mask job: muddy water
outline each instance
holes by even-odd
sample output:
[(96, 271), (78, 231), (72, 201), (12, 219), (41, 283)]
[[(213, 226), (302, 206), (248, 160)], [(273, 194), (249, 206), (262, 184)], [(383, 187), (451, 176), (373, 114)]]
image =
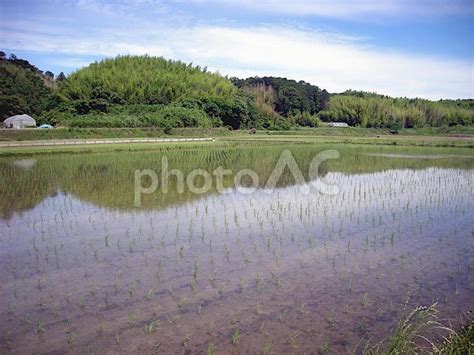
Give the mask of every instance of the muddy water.
[[(325, 167), (324, 181), (339, 188), (338, 194), (302, 193), (301, 186), (287, 181), (271, 193), (262, 188), (251, 194), (243, 194), (231, 189), (226, 195), (215, 192), (176, 201), (159, 193), (149, 196), (143, 208), (133, 208), (133, 179), (122, 178), (134, 173), (124, 168), (136, 164), (137, 156), (116, 158), (113, 154), (90, 157), (73, 157), (37, 158), (37, 163), (24, 168), (8, 160), (1, 162), (3, 174), (14, 172), (17, 183), (9, 186), (17, 196), (17, 201), (4, 189), (3, 217), (0, 221), (0, 350), (15, 353), (113, 352), (215, 353), (315, 353), (327, 349), (332, 353), (361, 352), (369, 341), (373, 343), (384, 339), (400, 318), (416, 306), (438, 303), (441, 318), (457, 322), (474, 307), (473, 269), (474, 265), (474, 200), (472, 159), (465, 150), (460, 157), (430, 159), (425, 157), (429, 152), (392, 152), (422, 156), (414, 166), (413, 158), (368, 156), (341, 149), (341, 161)], [(201, 159), (214, 167), (233, 160), (234, 170), (253, 161), (255, 152), (236, 149), (225, 152), (188, 152), (183, 155), (194, 161)], [(298, 162), (319, 151), (293, 147), (292, 151)], [(257, 152), (278, 157), (280, 149)], [(442, 156), (443, 151), (434, 150), (432, 154)]]

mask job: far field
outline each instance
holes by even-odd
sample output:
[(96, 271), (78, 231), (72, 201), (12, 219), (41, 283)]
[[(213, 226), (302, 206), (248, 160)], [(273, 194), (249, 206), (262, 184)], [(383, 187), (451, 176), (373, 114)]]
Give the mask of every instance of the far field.
[[(247, 130), (230, 131), (226, 129), (175, 129), (172, 134), (165, 134), (161, 129), (141, 129), (137, 128), (123, 129), (100, 129), (63, 128), (51, 130), (26, 129), (18, 130), (0, 130), (0, 155), (23, 154), (54, 152), (84, 152), (95, 151), (140, 150), (161, 149), (165, 147), (179, 147), (183, 145), (187, 147), (204, 144), (210, 144), (217, 146), (232, 144), (247, 144), (260, 142), (275, 143), (334, 143), (384, 145), (441, 147), (453, 147), (474, 148), (474, 128), (470, 127), (435, 128), (411, 129), (402, 130), (397, 134), (392, 134), (389, 130), (358, 128), (335, 128), (321, 127), (321, 128), (284, 131), (257, 131), (254, 135)], [(176, 142), (142, 143), (86, 145), (77, 145), (78, 141), (119, 138), (123, 139), (150, 138), (173, 138), (210, 137), (215, 138), (215, 142)], [(60, 142), (61, 146), (29, 147), (1, 147), (2, 143), (21, 143), (28, 145), (33, 142), (45, 142), (54, 141)], [(70, 142), (72, 145), (63, 145)]]

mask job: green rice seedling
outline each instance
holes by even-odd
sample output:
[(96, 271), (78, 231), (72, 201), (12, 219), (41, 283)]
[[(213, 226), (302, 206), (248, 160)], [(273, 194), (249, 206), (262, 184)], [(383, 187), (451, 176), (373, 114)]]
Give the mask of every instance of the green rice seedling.
[(104, 333), (104, 329), (102, 321), (101, 323), (100, 321), (96, 327), (96, 332), (98, 336), (102, 338)]
[(364, 293), (363, 297), (362, 298), (362, 304), (364, 307), (367, 306), (368, 302), (368, 293)]
[(324, 339), (324, 340), (321, 346), (320, 351), (321, 354), (329, 354), (329, 343), (327, 339)]
[(71, 351), (72, 352), (74, 348), (74, 337), (73, 333), (69, 333), (68, 335), (67, 333), (67, 343), (69, 351)]
[(145, 298), (147, 301), (151, 301), (152, 298), (154, 293), (154, 288), (152, 288), (154, 287), (150, 288), (147, 292), (145, 296)]
[(305, 308), (306, 304), (302, 301), (300, 304), (299, 309), (299, 313), (302, 315), (306, 314), (305, 313)]
[(241, 277), (240, 279), (239, 284), (239, 289), (240, 293), (244, 293), (244, 292), (246, 288), (246, 286), (244, 281)]
[(326, 318), (326, 320), (329, 326), (332, 327), (334, 322), (334, 309), (330, 309)]
[(38, 323), (37, 321), (34, 331), (35, 334), (39, 335), (45, 332), (44, 323), (40, 321)]
[(159, 322), (156, 320), (151, 320), (151, 321), (145, 324), (145, 332), (147, 333), (151, 333), (156, 332), (159, 328)]
[(366, 324), (364, 320), (360, 320), (357, 327), (358, 332), (361, 336), (365, 336), (367, 329)]
[(179, 310), (183, 310), (184, 304), (186, 300), (183, 296), (180, 296), (177, 304)]
[(181, 342), (182, 346), (186, 348), (187, 347), (187, 343), (191, 340), (189, 335), (184, 335), (186, 336), (182, 338)]
[(121, 338), (120, 329), (117, 329), (115, 332), (114, 336), (114, 340), (116, 345), (120, 345), (121, 341)]
[(236, 346), (238, 344), (240, 337), (240, 332), (239, 328), (235, 328), (232, 333), (231, 338), (231, 342), (233, 346)]
[(86, 308), (86, 304), (84, 296), (83, 296), (80, 298), (79, 305), (82, 311), (83, 310)]
[(194, 295), (196, 294), (196, 290), (197, 284), (194, 279), (192, 281), (191, 279), (190, 287), (191, 291)]
[(199, 273), (199, 261), (196, 257), (194, 264), (193, 275), (193, 280), (197, 281), (197, 280)]
[(130, 284), (128, 290), (128, 294), (130, 299), (133, 300), (134, 292), (135, 292), (135, 288), (134, 284)]
[(300, 335), (298, 331), (294, 331), (289, 337), (289, 338), (287, 342), (292, 348), (296, 349), (300, 348), (299, 347), (297, 340), (297, 339), (299, 336)]
[(258, 292), (260, 292), (262, 288), (262, 279), (260, 273), (257, 272), (256, 275), (256, 287)]
[(213, 343), (209, 343), (206, 349), (206, 355), (210, 355), (214, 354), (215, 348), (214, 344)]
[(131, 311), (127, 316), (126, 324), (128, 328), (132, 329), (135, 325), (136, 318), (135, 316)]

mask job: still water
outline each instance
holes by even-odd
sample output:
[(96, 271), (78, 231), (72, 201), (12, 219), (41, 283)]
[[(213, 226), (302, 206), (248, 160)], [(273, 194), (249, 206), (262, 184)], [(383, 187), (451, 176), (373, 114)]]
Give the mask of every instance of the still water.
[[(386, 339), (394, 325), (415, 306), (437, 304), (441, 318), (459, 322), (474, 306), (473, 268), (474, 264), (474, 154), (469, 150), (306, 145), (268, 146), (257, 147), (198, 148), (167, 151), (48, 155), (0, 159), (0, 351), (16, 353), (112, 352), (219, 353), (314, 353), (327, 350), (331, 353), (362, 352), (366, 345)], [(197, 167), (211, 172), (220, 166), (235, 172), (245, 168), (254, 170), (260, 178), (258, 189), (249, 195), (231, 188), (232, 176), (223, 182), (230, 189), (222, 194), (213, 185), (206, 193), (178, 192), (176, 182), (171, 179), (169, 191), (143, 195), (141, 208), (134, 206), (135, 169), (153, 169), (159, 176), (163, 155), (169, 160), (169, 167), (179, 169), (186, 175)], [(318, 171), (326, 183), (338, 187), (338, 193), (329, 195), (313, 190), (306, 195), (287, 169), (271, 194), (264, 185), (283, 150), (289, 150), (306, 178), (309, 162), (317, 153), (329, 149), (338, 150), (340, 157), (323, 163)]]

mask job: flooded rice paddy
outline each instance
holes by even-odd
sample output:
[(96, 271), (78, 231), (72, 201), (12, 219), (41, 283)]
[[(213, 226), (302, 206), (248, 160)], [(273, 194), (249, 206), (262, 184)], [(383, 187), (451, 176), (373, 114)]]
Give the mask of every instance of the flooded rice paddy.
[[(205, 147), (143, 152), (50, 155), (0, 158), (0, 353), (102, 353), (106, 352), (165, 353), (337, 353), (362, 352), (367, 343), (383, 340), (401, 317), (416, 306), (438, 303), (441, 318), (457, 322), (470, 316), (474, 303), (474, 155), (470, 150), (381, 148), (344, 146), (280, 145), (213, 148)], [(154, 169), (159, 173), (163, 156), (167, 157), (170, 168), (182, 169), (185, 174), (197, 167), (211, 172), (219, 166), (236, 171), (245, 168), (256, 170), (261, 186), (252, 195), (230, 190), (223, 195), (213, 187), (204, 194), (180, 193), (172, 180), (169, 191), (144, 195), (142, 207), (134, 207), (134, 169)], [(319, 172), (326, 182), (340, 188), (334, 196), (318, 193), (303, 194), (287, 170), (271, 194), (263, 187), (282, 151), (289, 148), (304, 174), (313, 155), (328, 148), (338, 150), (341, 157), (323, 163)], [(223, 183), (230, 186), (230, 178)]]

